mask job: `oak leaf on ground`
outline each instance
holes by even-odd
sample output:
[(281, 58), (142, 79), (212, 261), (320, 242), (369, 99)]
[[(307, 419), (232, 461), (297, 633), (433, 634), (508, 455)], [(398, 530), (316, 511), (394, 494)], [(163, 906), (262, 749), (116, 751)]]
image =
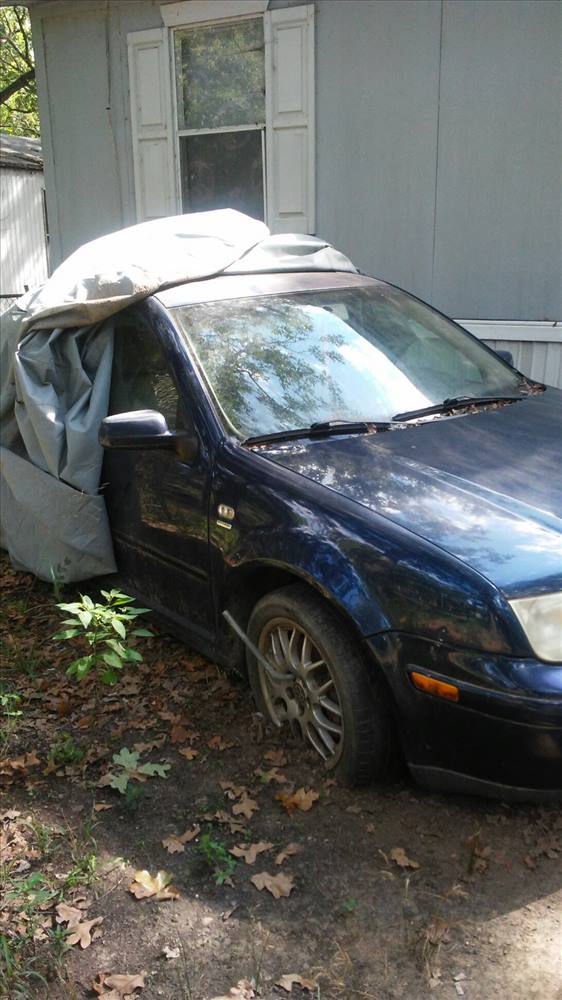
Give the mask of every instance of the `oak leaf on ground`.
[(177, 748), (177, 752), (188, 760), (193, 760), (199, 755), (199, 751), (196, 750), (189, 746)]
[(409, 858), (404, 849), (400, 847), (395, 847), (390, 852), (390, 858), (403, 869), (419, 869), (420, 867), (419, 863)]
[(230, 989), (228, 993), (212, 998), (212, 1000), (254, 1000), (257, 995), (251, 981), (247, 979), (239, 980), (238, 984)]
[(129, 886), (129, 891), (138, 899), (150, 899), (158, 901), (178, 898), (180, 894), (178, 890), (170, 884), (172, 877), (169, 873), (161, 870), (157, 872), (156, 876), (151, 876), (147, 870), (137, 870), (133, 881)]
[(291, 842), (275, 857), (275, 865), (281, 865), (288, 857), (296, 855), (300, 853), (304, 850), (303, 846), (296, 843)]
[(290, 817), (296, 810), (305, 811), (309, 811), (314, 803), (319, 799), (319, 793), (311, 789), (306, 790), (303, 786), (292, 793), (279, 792), (275, 797), (286, 810)]
[(286, 992), (291, 993), (293, 985), (298, 985), (301, 990), (306, 990), (312, 992), (318, 990), (318, 983), (314, 980), (309, 979), (296, 974), (284, 974), (274, 985), (285, 990)]
[(287, 755), (285, 751), (281, 749), (273, 750), (267, 751), (264, 755), (264, 759), (269, 762), (278, 767), (281, 767), (286, 765), (288, 761)]
[(207, 745), (209, 749), (215, 749), (221, 751), (234, 747), (235, 743), (231, 741), (224, 740), (222, 736), (217, 735), (208, 739)]
[(93, 927), (102, 923), (104, 919), (103, 917), (99, 917), (77, 923), (69, 923), (67, 928), (69, 933), (64, 942), (71, 946), (79, 943), (82, 949), (89, 947), (92, 941), (91, 931)]
[[(136, 990), (144, 988), (144, 980), (147, 973), (143, 972), (135, 975), (119, 974), (108, 975), (103, 973), (98, 973), (92, 987), (95, 992), (106, 1000), (123, 1000), (123, 998), (131, 996)], [(106, 992), (106, 987), (110, 989)]]
[(262, 872), (253, 876), (250, 881), (261, 892), (265, 887), (276, 899), (289, 896), (294, 887), (293, 877), (280, 872), (276, 875), (272, 875), (267, 872)]
[(261, 841), (253, 844), (245, 845), (238, 845), (231, 849), (230, 848), (230, 853), (237, 858), (244, 858), (246, 864), (249, 865), (254, 864), (258, 855), (263, 852), (270, 850), (274, 845), (270, 842)]
[(234, 816), (243, 815), (248, 819), (252, 818), (253, 813), (259, 810), (258, 804), (255, 800), (250, 798), (247, 794), (244, 794), (242, 798), (232, 806), (232, 812)]
[(278, 784), (282, 784), (287, 782), (287, 777), (274, 766), (268, 770), (264, 770), (257, 768), (254, 772), (259, 779), (264, 784), (268, 784), (275, 781)]
[(184, 852), (185, 848), (185, 844), (193, 840), (201, 831), (200, 827), (197, 826), (192, 829), (187, 831), (181, 835), (175, 835), (173, 834), (162, 840), (162, 844), (170, 854)]

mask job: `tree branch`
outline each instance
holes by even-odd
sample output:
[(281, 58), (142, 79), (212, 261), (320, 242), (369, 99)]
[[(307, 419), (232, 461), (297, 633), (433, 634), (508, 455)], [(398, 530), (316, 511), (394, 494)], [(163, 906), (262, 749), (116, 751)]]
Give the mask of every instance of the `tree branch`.
[(29, 84), (35, 77), (35, 69), (31, 69), (20, 76), (1, 91), (0, 92), (0, 105), (6, 103), (11, 96)]

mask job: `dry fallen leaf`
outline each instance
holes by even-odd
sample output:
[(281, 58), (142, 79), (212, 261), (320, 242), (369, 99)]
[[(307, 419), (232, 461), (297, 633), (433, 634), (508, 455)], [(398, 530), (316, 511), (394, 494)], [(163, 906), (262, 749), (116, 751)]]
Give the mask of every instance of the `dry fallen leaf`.
[(293, 878), (280, 872), (276, 875), (272, 875), (266, 872), (262, 872), (253, 876), (250, 880), (260, 892), (265, 888), (277, 899), (289, 896), (294, 887)]
[(182, 743), (186, 741), (188, 737), (188, 732), (183, 726), (179, 725), (173, 725), (170, 732), (170, 739), (172, 743)]
[(278, 793), (275, 797), (283, 806), (291, 817), (297, 808), (302, 811), (309, 811), (312, 807), (313, 803), (319, 799), (319, 793), (311, 789), (306, 790), (303, 786), (291, 794), (282, 792)]
[(198, 836), (201, 831), (200, 827), (197, 826), (192, 829), (187, 831), (181, 835), (171, 835), (163, 840), (162, 839), (162, 844), (171, 854), (184, 852), (185, 848), (185, 844), (191, 841)]
[(235, 746), (234, 742), (230, 741), (225, 741), (221, 735), (217, 735), (208, 740), (207, 745), (210, 749), (215, 749), (221, 751), (231, 748)]
[(233, 782), (227, 781), (220, 781), (219, 784), (222, 789), (230, 800), (234, 800), (248, 795), (247, 787), (234, 784)]
[(231, 854), (238, 858), (244, 858), (246, 865), (254, 864), (258, 855), (263, 852), (270, 850), (274, 845), (270, 842), (259, 842), (245, 846), (239, 844), (230, 850)]
[(162, 840), (162, 846), (171, 854), (185, 852), (185, 846), (180, 837), (175, 835), (171, 835)]
[[(107, 975), (103, 973), (98, 973), (92, 987), (95, 992), (106, 1000), (121, 1000), (132, 995), (135, 990), (144, 988), (144, 980), (147, 973), (143, 972), (135, 975), (118, 974)], [(105, 987), (109, 987), (109, 992), (105, 992)]]
[(293, 842), (288, 844), (286, 848), (279, 852), (275, 859), (275, 865), (281, 865), (288, 857), (296, 855), (303, 851), (303, 846)]
[(280, 987), (291, 994), (293, 985), (298, 985), (302, 990), (306, 990), (311, 992), (318, 989), (318, 984), (315, 980), (308, 979), (296, 974), (284, 974), (275, 984), (275, 986)]
[(185, 747), (177, 748), (177, 752), (188, 760), (193, 760), (199, 755), (199, 751), (195, 750), (188, 746)]
[(79, 923), (83, 915), (82, 911), (76, 907), (70, 906), (64, 903), (59, 903), (56, 908), (56, 922), (58, 923), (67, 922), (69, 927), (74, 924)]
[(249, 980), (245, 979), (243, 980), (239, 980), (238, 984), (230, 989), (228, 993), (211, 999), (213, 1000), (254, 1000), (256, 994), (252, 984)]
[(232, 806), (232, 811), (233, 815), (244, 815), (247, 819), (251, 819), (254, 812), (260, 809), (259, 808), (258, 803), (244, 794), (244, 796), (236, 803)]
[(264, 759), (278, 767), (281, 767), (286, 765), (288, 761), (287, 755), (285, 751), (281, 749), (277, 750), (273, 750), (267, 751), (264, 755)]
[(409, 869), (419, 869), (420, 865), (415, 861), (409, 858), (406, 854), (404, 849), (400, 847), (391, 849), (390, 854), (390, 858), (403, 869), (411, 868)]
[(140, 870), (135, 872), (135, 877), (133, 882), (129, 886), (129, 891), (138, 899), (150, 898), (157, 901), (178, 898), (180, 894), (177, 889), (170, 885), (172, 876), (164, 871), (158, 871), (155, 877), (151, 876), (147, 870)]
[(286, 777), (278, 768), (274, 766), (268, 770), (263, 770), (259, 768), (255, 769), (254, 773), (264, 785), (275, 781), (278, 784), (282, 784), (286, 783), (288, 779)]
[(81, 948), (84, 949), (90, 946), (92, 940), (91, 931), (93, 927), (102, 923), (104, 919), (103, 917), (98, 917), (91, 920), (78, 923), (69, 923), (68, 926), (69, 935), (65, 938), (65, 943), (71, 946), (80, 943)]
[(96, 812), (100, 812), (108, 810), (110, 810), (113, 806), (107, 803), (101, 802), (100, 803), (96, 803), (94, 806), (94, 811)]

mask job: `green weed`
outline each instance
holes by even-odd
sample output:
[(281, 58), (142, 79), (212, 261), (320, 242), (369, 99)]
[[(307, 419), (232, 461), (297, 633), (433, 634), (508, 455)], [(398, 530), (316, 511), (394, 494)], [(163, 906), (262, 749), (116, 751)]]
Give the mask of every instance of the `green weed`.
[(204, 859), (212, 873), (217, 885), (222, 885), (234, 873), (237, 863), (236, 859), (230, 854), (224, 842), (214, 838), (212, 834), (207, 832), (201, 835), (197, 845), (197, 849)]
[(104, 603), (96, 603), (87, 595), (82, 595), (80, 601), (72, 603), (58, 603), (57, 607), (73, 617), (64, 619), (63, 624), (69, 626), (54, 634), (53, 639), (73, 642), (80, 637), (90, 648), (90, 653), (74, 660), (67, 669), (67, 675), (80, 681), (92, 671), (103, 684), (114, 684), (118, 677), (117, 671), (121, 670), (125, 664), (142, 662), (142, 655), (136, 650), (125, 644), (129, 635), (144, 638), (153, 634), (147, 629), (132, 627), (136, 618), (150, 610), (132, 606), (133, 599), (118, 590), (102, 591)]

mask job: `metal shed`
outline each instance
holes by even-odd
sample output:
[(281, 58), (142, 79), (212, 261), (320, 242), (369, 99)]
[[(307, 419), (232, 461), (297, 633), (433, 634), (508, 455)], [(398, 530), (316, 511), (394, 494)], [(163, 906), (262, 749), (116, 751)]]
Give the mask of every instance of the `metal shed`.
[(0, 312), (4, 311), (27, 289), (45, 281), (49, 274), (48, 255), (48, 234), (46, 216), (42, 150), (39, 139), (0, 134), (0, 223), (1, 229)]

